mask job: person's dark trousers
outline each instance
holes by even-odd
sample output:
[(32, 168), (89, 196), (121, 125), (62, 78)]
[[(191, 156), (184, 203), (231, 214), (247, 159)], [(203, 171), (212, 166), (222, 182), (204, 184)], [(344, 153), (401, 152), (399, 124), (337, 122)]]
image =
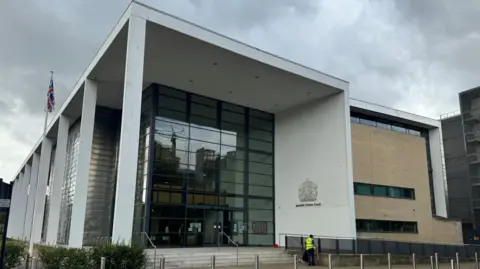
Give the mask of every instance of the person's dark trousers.
[(308, 262), (309, 266), (315, 266), (315, 249), (313, 248), (308, 250), (307, 249), (308, 257)]

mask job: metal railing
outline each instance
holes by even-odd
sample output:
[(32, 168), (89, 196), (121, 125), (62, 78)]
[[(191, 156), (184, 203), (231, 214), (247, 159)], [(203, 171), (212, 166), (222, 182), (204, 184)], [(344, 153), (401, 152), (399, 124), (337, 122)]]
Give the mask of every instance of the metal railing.
[[(457, 252), (460, 258), (473, 258), (475, 254), (480, 252), (480, 245), (469, 245), (461, 244), (455, 245), (451, 244), (415, 242), (409, 242), (389, 240), (379, 239), (355, 238), (344, 238), (322, 237), (314, 236), (314, 242), (319, 253), (332, 254), (380, 254), (411, 255), (415, 253), (417, 257), (427, 257), (435, 255), (435, 253), (441, 257), (454, 257)], [(283, 234), (279, 240), (280, 245), (288, 250), (299, 250), (303, 249), (305, 240), (309, 235), (299, 235)]]
[(95, 237), (94, 240), (94, 244), (97, 245), (111, 244), (112, 242), (112, 241), (111, 237)]
[[(236, 247), (236, 263), (238, 268), (239, 262), (239, 245), (232, 240), (226, 233), (222, 231), (222, 232), (219, 233), (220, 238), (222, 235), (226, 237), (228, 241), (229, 242)], [(219, 241), (218, 248), (220, 252), (220, 243)]]
[(141, 232), (142, 235), (146, 235), (145, 236), (150, 244), (154, 249), (154, 257), (153, 266), (155, 269), (156, 265), (157, 252), (157, 248), (156, 246), (146, 232)]

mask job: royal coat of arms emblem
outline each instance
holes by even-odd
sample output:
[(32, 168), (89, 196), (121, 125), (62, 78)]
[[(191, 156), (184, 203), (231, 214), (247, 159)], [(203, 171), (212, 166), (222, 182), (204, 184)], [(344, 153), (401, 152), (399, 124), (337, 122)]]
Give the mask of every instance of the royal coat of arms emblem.
[(318, 193), (318, 185), (308, 179), (306, 179), (301, 185), (299, 189), (298, 190), (298, 197), (301, 203), (302, 202), (313, 202), (317, 201)]

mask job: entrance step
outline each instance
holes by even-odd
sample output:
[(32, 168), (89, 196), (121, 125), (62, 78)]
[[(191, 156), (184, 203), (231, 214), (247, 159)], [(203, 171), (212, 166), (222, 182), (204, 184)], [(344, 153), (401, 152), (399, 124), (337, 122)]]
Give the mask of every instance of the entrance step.
[[(165, 269), (188, 268), (211, 268), (211, 262), (212, 256), (215, 256), (215, 261), (216, 267), (237, 266), (237, 249), (233, 247), (225, 247), (223, 248), (188, 248), (166, 249), (156, 249), (155, 268), (160, 268), (160, 262), (161, 258), (165, 258)], [(243, 266), (254, 265), (256, 255), (259, 255), (260, 264), (293, 264), (293, 257), (282, 249), (254, 247), (240, 247), (238, 250), (238, 265)], [(154, 268), (154, 263), (155, 251), (151, 249), (146, 250), (148, 257), (148, 268)]]

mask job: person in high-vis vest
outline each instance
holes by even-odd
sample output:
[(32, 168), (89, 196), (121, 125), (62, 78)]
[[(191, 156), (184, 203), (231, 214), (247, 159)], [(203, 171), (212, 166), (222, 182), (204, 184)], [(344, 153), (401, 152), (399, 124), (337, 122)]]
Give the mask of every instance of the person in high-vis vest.
[(308, 258), (308, 265), (311, 266), (315, 266), (315, 250), (316, 248), (313, 241), (313, 235), (311, 235), (306, 239), (305, 244), (305, 248), (307, 252)]

